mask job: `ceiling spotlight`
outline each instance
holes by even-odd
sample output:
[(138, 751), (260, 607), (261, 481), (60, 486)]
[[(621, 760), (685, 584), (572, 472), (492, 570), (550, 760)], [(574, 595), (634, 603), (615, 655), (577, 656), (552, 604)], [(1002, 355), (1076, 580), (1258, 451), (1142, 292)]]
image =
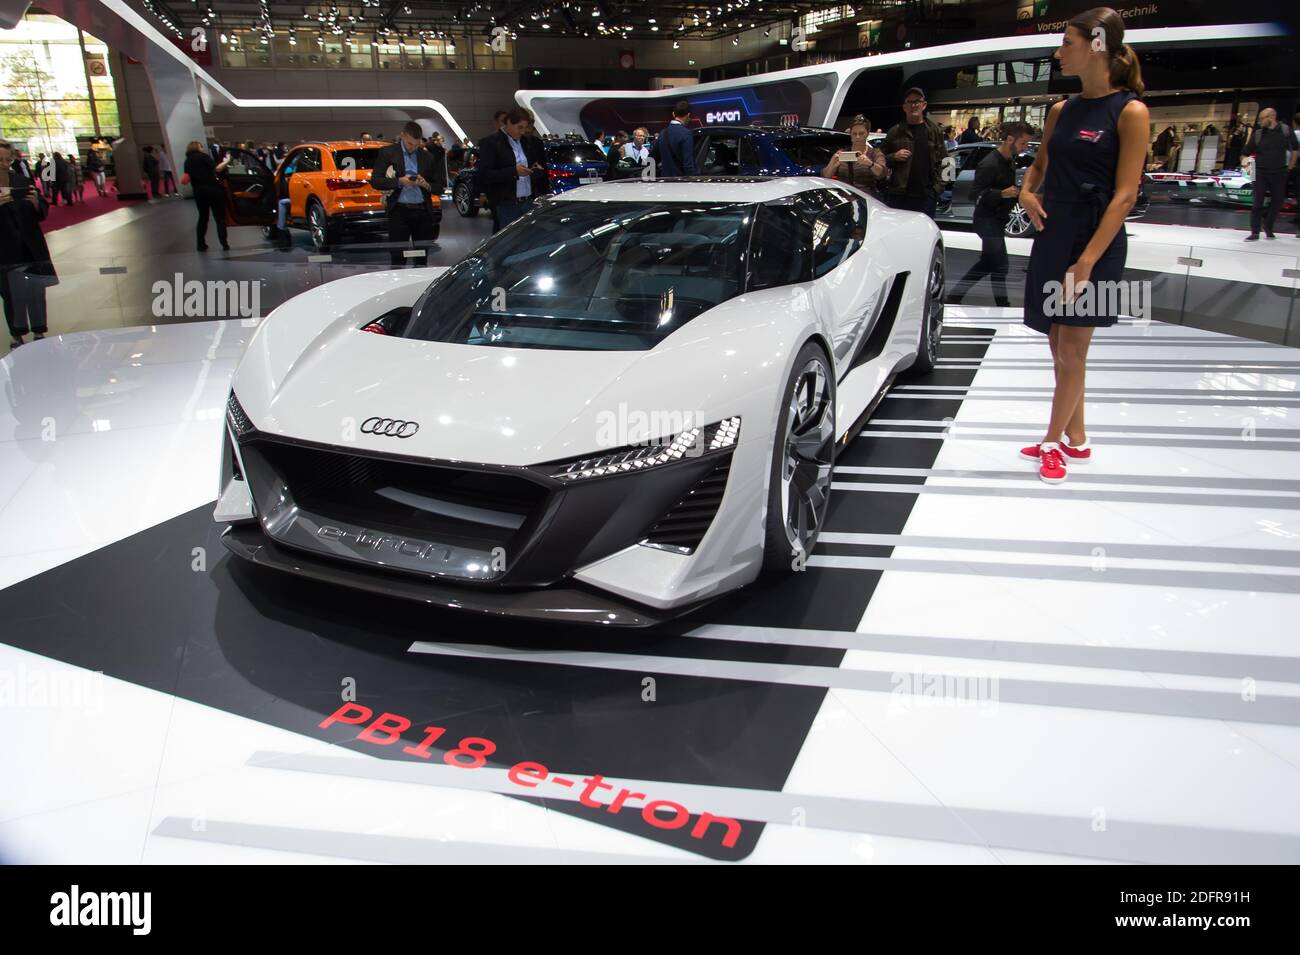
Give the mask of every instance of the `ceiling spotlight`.
[(733, 46), (737, 46), (739, 42), (739, 41), (738, 37), (733, 36), (731, 41)]

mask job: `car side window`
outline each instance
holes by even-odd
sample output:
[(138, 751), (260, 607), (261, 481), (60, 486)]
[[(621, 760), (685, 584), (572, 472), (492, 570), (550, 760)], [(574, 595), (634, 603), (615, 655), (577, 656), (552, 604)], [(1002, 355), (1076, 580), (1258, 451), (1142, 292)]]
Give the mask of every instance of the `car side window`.
[(988, 154), (988, 150), (984, 148), (972, 148), (966, 150), (963, 163), (961, 167), (960, 172), (975, 170), (979, 164)]
[(725, 176), (733, 176), (739, 174), (739, 140), (734, 137), (725, 138), (711, 137), (700, 172), (704, 175)]
[(319, 150), (309, 148), (302, 151), (295, 172), (313, 172), (320, 171), (322, 167), (320, 154)]
[(298, 167), (302, 154), (301, 152), (295, 152), (288, 157), (282, 170), (282, 176), (288, 178), (298, 171)]
[(753, 291), (806, 281), (811, 278), (811, 254), (812, 230), (810, 220), (791, 204), (770, 204), (758, 206), (749, 251), (750, 256), (748, 290)]
[(757, 166), (759, 162), (757, 152), (750, 138), (747, 137), (740, 140), (739, 153), (739, 162), (741, 166)]
[(814, 278), (826, 275), (860, 248), (865, 234), (865, 205), (852, 201), (845, 201), (820, 215), (812, 224), (812, 257)]

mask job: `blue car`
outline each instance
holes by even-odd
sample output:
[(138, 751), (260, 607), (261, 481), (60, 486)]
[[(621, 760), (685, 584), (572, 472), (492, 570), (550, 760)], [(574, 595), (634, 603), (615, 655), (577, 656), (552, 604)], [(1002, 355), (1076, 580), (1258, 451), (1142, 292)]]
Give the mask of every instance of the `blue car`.
[[(608, 173), (608, 161), (601, 149), (593, 143), (580, 140), (548, 140), (544, 142), (547, 168), (553, 193), (564, 192), (579, 186), (602, 181)], [(462, 217), (476, 217), (481, 207), (480, 194), (475, 175), (475, 165), (467, 164), (456, 174), (452, 188), (454, 206)]]
[(747, 176), (766, 175), (789, 176), (820, 175), (837, 151), (851, 149), (851, 138), (847, 133), (827, 128), (799, 126), (710, 126), (694, 128), (698, 175), (706, 176)]

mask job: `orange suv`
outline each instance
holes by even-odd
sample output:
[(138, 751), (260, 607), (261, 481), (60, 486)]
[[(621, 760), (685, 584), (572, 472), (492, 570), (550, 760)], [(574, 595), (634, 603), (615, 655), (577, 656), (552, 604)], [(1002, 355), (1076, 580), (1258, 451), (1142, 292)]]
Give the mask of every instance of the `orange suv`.
[[(314, 248), (319, 251), (336, 244), (345, 233), (387, 232), (384, 193), (371, 187), (370, 181), (377, 152), (388, 143), (354, 141), (306, 142), (292, 148), (273, 174), (254, 154), (234, 148), (225, 175), (228, 219), (231, 224), (274, 226), (279, 198), (284, 194), (289, 200), (288, 226), (309, 229)], [(435, 240), (439, 231), (441, 215), (440, 197), (432, 196)]]

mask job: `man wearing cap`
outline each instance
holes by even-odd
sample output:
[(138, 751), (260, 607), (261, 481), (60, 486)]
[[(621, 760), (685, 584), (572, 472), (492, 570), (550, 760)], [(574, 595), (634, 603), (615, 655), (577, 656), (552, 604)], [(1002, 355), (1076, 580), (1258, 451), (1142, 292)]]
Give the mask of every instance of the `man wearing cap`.
[(891, 128), (882, 144), (890, 172), (885, 191), (885, 200), (891, 207), (922, 212), (934, 218), (937, 198), (942, 189), (942, 163), (947, 154), (942, 128), (925, 115), (926, 101), (924, 91), (914, 86), (905, 93), (903, 103), (904, 120)]

